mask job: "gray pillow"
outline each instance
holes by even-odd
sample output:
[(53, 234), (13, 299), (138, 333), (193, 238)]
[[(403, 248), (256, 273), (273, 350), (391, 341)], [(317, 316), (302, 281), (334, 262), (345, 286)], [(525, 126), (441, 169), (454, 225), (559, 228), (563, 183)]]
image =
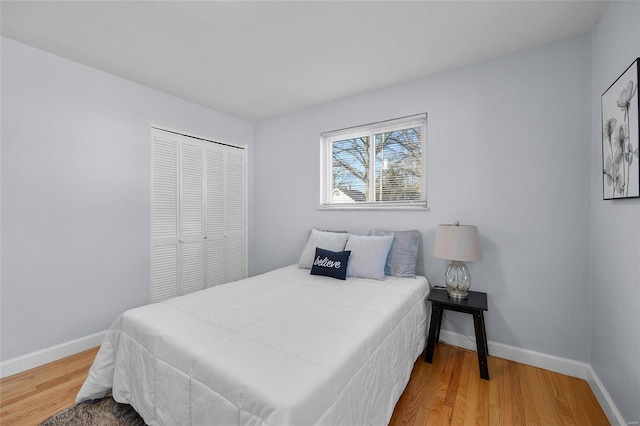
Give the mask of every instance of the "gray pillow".
[(418, 248), (421, 237), (420, 232), (416, 230), (404, 231), (371, 230), (369, 234), (378, 236), (385, 235), (390, 235), (394, 236), (393, 244), (387, 258), (385, 266), (385, 274), (401, 277), (415, 277), (416, 273), (416, 268)]
[(337, 252), (342, 252), (349, 237), (349, 233), (326, 232), (320, 231), (316, 229), (312, 229), (307, 241), (306, 245), (301, 255), (299, 262), (299, 267), (310, 269), (313, 265), (316, 248)]
[(384, 279), (385, 275), (384, 269), (386, 260), (393, 241), (393, 236), (365, 236), (351, 235), (348, 240), (345, 247), (345, 251), (351, 251), (347, 271), (347, 276), (377, 279), (379, 280)]

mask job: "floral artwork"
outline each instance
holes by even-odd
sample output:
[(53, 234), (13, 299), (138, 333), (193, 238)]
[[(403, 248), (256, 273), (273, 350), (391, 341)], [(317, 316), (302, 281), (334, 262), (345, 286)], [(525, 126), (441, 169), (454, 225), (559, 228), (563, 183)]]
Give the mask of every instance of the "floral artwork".
[(635, 60), (613, 84), (602, 94), (602, 147), (603, 169), (603, 198), (607, 200), (612, 199), (640, 197), (640, 162), (639, 145), (640, 133), (639, 118), (640, 96), (638, 92), (639, 70), (640, 58)]

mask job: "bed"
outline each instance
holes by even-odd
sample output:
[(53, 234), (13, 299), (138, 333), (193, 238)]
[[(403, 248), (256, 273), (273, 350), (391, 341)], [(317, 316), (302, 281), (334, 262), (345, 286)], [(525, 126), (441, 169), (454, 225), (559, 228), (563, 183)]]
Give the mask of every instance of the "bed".
[(339, 425), (388, 424), (395, 405), (408, 382), (413, 365), (425, 346), (427, 280), (423, 277), (408, 278), (388, 276), (381, 280), (348, 276), (345, 281), (310, 274), (309, 270), (294, 265), (260, 275), (128, 311), (120, 316), (107, 333), (88, 376), (77, 397), (78, 402), (102, 397), (111, 393), (116, 401), (131, 404), (148, 425)]

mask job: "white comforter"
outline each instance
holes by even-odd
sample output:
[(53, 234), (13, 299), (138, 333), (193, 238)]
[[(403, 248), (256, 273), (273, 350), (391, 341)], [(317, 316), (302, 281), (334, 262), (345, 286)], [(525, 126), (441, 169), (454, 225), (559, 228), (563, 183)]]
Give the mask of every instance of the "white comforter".
[(119, 317), (108, 332), (88, 376), (77, 397), (78, 401), (102, 397), (112, 391), (115, 401), (131, 404), (149, 425), (342, 425), (387, 424), (397, 401), (407, 384), (414, 362), (424, 348), (426, 319), (425, 302), (429, 287), (424, 276), (413, 279), (388, 277), (383, 281), (349, 278), (345, 281), (310, 275), (309, 270), (287, 267), (240, 281), (128, 311)]

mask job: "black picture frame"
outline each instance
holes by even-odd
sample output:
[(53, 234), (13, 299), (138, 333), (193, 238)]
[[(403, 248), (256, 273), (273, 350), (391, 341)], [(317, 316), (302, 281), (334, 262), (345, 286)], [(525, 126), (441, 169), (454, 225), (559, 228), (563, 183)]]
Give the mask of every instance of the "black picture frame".
[(633, 62), (602, 95), (601, 99), (602, 117), (602, 146), (603, 200), (634, 198), (640, 197), (640, 155), (639, 151), (640, 133), (640, 95), (638, 91), (638, 83), (640, 79), (640, 58), (636, 58)]

